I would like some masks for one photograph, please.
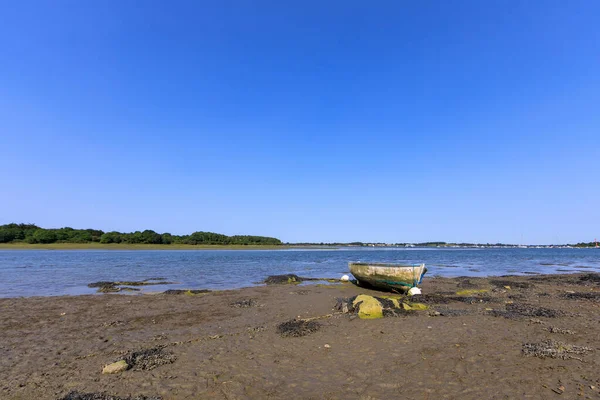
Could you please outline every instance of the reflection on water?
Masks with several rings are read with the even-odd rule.
[[[0,297],[32,296],[37,295],[70,295],[94,293],[86,284],[97,281],[140,280],[161,276],[178,283],[170,286],[160,285],[140,288],[144,292],[183,288],[229,289],[255,285],[269,275],[288,273],[312,277],[338,277],[348,272],[348,261],[415,263],[425,263],[429,271],[427,276],[484,276],[491,275],[587,272],[600,272],[600,250],[594,249],[368,249],[344,248],[340,250],[188,250],[126,251],[75,250],[71,251],[41,250],[0,250]]]

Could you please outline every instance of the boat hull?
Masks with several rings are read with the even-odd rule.
[[[357,280],[359,285],[364,284],[380,289],[396,291],[406,291],[420,283],[422,278],[426,271],[425,264],[398,264],[376,263],[365,263],[349,262],[350,271]]]

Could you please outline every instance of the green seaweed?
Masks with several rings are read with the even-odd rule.
[[[489,289],[465,289],[463,290],[457,291],[456,294],[460,296],[470,296],[476,294],[486,293],[489,292]]]

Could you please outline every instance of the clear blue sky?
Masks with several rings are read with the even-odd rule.
[[[32,222],[45,227],[66,226],[126,231],[149,229],[180,234],[197,230],[276,236],[285,241],[454,241],[540,243],[590,241],[600,235],[600,1],[570,1],[282,1],[49,1],[4,1],[0,7],[0,222]]]

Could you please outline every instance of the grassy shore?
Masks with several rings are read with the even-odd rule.
[[[280,249],[299,248],[296,246],[274,245],[197,245],[175,244],[168,245],[152,244],[112,244],[90,243],[63,243],[41,244],[15,243],[4,243],[0,245],[0,250],[95,250],[251,250],[265,250]]]

